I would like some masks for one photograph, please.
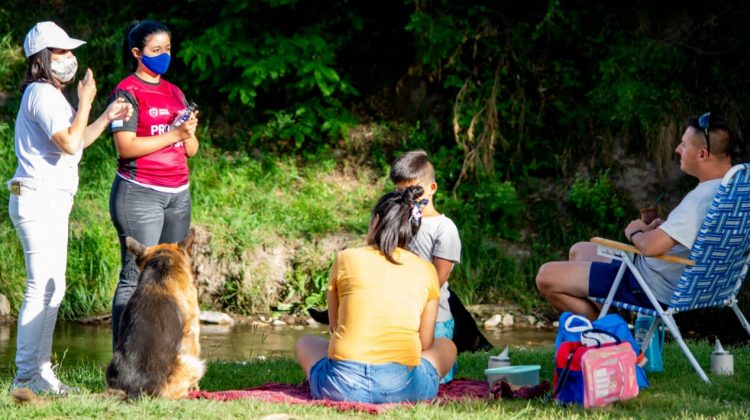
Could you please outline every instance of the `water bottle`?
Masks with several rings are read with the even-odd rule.
[[[652,316],[638,315],[634,325],[634,338],[647,360],[647,362],[644,368],[647,372],[663,372],[663,365],[662,354],[665,332],[662,324],[659,326],[646,349],[643,349],[643,345],[648,332],[651,327],[656,320],[656,317]]]
[[[188,120],[193,112],[197,110],[197,106],[194,102],[190,102],[186,108],[179,112],[177,116],[171,125],[173,129],[178,127]]]

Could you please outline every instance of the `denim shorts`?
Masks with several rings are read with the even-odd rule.
[[[311,367],[309,380],[312,396],[316,399],[327,399],[331,400],[370,403],[413,402],[433,399],[437,396],[439,375],[435,368],[423,357],[419,366],[411,367],[396,363],[376,364],[361,363],[354,361],[338,361],[325,357]]]
[[[597,262],[591,263],[589,278],[589,296],[594,297],[603,298],[607,297],[621,264],[621,261],[613,261],[609,263]],[[654,309],[652,304],[636,279],[630,270],[626,269],[622,279],[614,297],[615,301],[627,303],[650,309]],[[659,302],[664,310],[669,306]]]

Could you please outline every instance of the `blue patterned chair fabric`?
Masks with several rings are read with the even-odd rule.
[[[726,305],[737,295],[748,270],[748,254],[750,250],[750,164],[744,164],[737,168],[729,179],[725,178],[716,194],[692,249],[690,259],[696,261],[696,265],[685,269],[670,303],[670,308],[680,311]]]

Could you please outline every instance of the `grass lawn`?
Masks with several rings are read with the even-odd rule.
[[[735,375],[731,377],[719,377],[711,375],[712,385],[703,384],[674,343],[668,343],[665,349],[666,373],[650,375],[652,386],[642,391],[636,399],[602,409],[586,411],[577,407],[560,407],[540,401],[471,401],[441,405],[420,404],[391,410],[379,416],[385,418],[437,418],[441,419],[490,418],[574,418],[582,417],[603,418],[750,418],[750,387],[747,379],[750,372],[750,347],[731,348],[735,358]],[[100,396],[104,383],[102,367],[82,364],[77,366],[62,366],[60,376],[68,383],[86,390],[80,395],[48,400],[40,404],[20,406],[13,402],[8,392],[11,379],[7,377],[0,379],[0,389],[4,390],[0,400],[0,419],[26,418],[218,418],[257,418],[272,414],[286,414],[303,418],[371,417],[365,414],[342,413],[330,408],[274,404],[247,400],[220,402],[200,400],[167,401],[151,399],[122,403]],[[212,362],[201,384],[203,390],[222,390],[247,388],[269,382],[298,383],[303,380],[303,373],[291,359],[270,359],[247,362]],[[542,364],[542,379],[550,380],[552,375],[552,349],[512,349],[513,364]],[[488,353],[462,355],[459,360],[459,377],[483,379]],[[690,345],[704,368],[709,365],[711,346],[707,343],[695,343]]]

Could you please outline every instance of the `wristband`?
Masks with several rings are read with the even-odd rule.
[[[634,235],[640,233],[644,233],[644,231],[640,229],[637,230],[633,232],[629,235],[629,239],[632,244],[633,240],[634,239],[632,239]]]

